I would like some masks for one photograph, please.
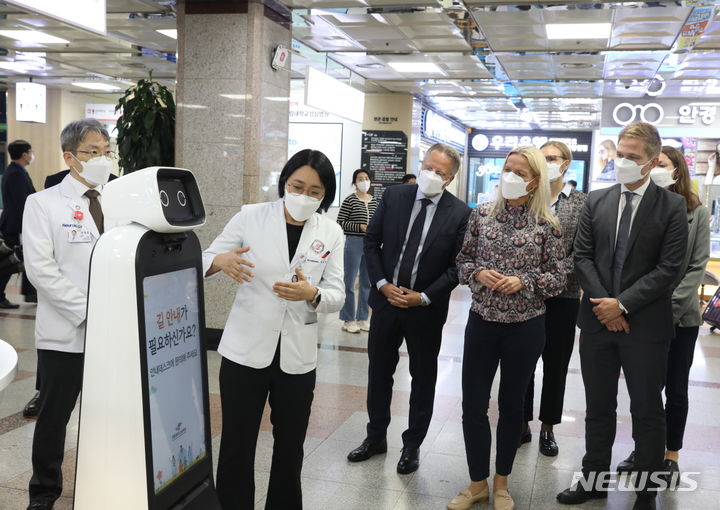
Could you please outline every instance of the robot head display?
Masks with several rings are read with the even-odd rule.
[[[103,190],[103,209],[106,230],[119,226],[134,223],[142,225],[150,230],[162,233],[173,233],[187,231],[200,227],[205,224],[205,212],[198,186],[194,176],[189,170],[170,167],[149,167],[123,176],[106,184]]]

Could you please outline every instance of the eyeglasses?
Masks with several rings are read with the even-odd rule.
[[[116,159],[116,154],[114,151],[110,151],[100,152],[95,150],[91,151],[76,150],[75,152],[83,154],[89,155],[91,160],[98,157],[103,156],[113,159]]]
[[[286,187],[289,192],[297,194],[304,194],[312,198],[320,200],[324,197],[324,191],[316,189],[312,189],[306,190],[301,186],[295,183],[287,183]]]

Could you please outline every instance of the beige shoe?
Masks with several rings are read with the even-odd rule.
[[[357,324],[360,330],[363,331],[368,332],[370,329],[370,322],[367,320],[363,321],[358,321]]]
[[[493,498],[493,502],[494,510],[513,510],[515,507],[514,502],[512,498],[507,490],[502,489],[500,490],[494,491]]]
[[[463,490],[448,503],[447,508],[449,510],[468,510],[476,503],[484,500],[488,500],[489,496],[489,490],[486,486],[484,490],[473,496],[469,489]]]
[[[351,321],[345,321],[342,327],[343,330],[348,332],[349,333],[359,333],[360,329],[356,323],[357,322]]]

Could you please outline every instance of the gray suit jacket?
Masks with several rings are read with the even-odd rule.
[[[689,233],[687,250],[681,268],[681,278],[672,296],[673,318],[674,323],[684,327],[702,326],[703,322],[700,311],[698,293],[698,288],[701,284],[710,254],[710,238],[709,211],[705,206],[699,206],[692,211],[687,213],[687,218]]]
[[[592,334],[605,328],[594,315],[589,298],[616,297],[627,310],[626,318],[630,326],[630,337],[646,342],[669,341],[673,334],[671,297],[680,272],[688,241],[688,231],[685,202],[682,196],[661,188],[650,182],[637,210],[630,232],[627,253],[623,268],[619,295],[612,296],[612,274],[620,192],[620,185],[592,192],[588,196],[581,214],[574,246],[576,275],[584,292],[578,317],[578,324],[581,329]]]

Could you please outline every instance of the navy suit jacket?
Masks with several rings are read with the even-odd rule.
[[[671,298],[684,260],[688,239],[688,229],[685,200],[682,196],[659,187],[651,181],[637,209],[629,236],[627,253],[622,270],[620,292],[616,297],[612,295],[612,281],[614,253],[621,185],[591,192],[587,198],[579,221],[574,244],[574,259],[577,278],[584,292],[578,317],[578,325],[584,332],[595,333],[605,328],[594,315],[589,298],[615,297],[627,310],[626,318],[630,327],[630,337],[643,341],[668,341],[674,333]]]
[[[28,196],[36,191],[25,168],[19,164],[11,162],[8,166],[3,174],[2,179],[1,189],[3,201],[3,210],[0,216],[0,232],[4,235],[17,235],[21,233],[22,229],[22,222],[24,207]]]
[[[445,320],[451,291],[458,285],[458,279],[455,259],[462,245],[471,209],[464,203],[446,190],[439,201],[425,240],[419,261],[414,291],[425,293],[431,301],[430,308],[443,311],[442,320]],[[392,284],[394,271],[402,250],[418,188],[416,184],[390,186],[384,193],[379,205],[368,226],[364,240],[364,251],[371,287],[369,303],[375,310],[388,305],[387,299],[377,290],[376,283],[384,278]]]

